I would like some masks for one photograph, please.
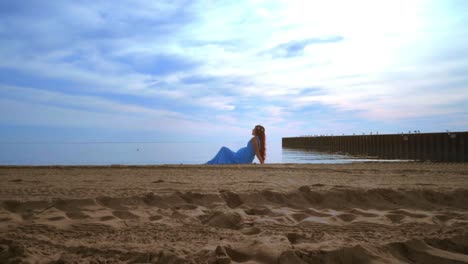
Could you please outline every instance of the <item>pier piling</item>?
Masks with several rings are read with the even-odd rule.
[[[430,133],[366,135],[321,136],[287,137],[282,139],[282,144],[283,148],[295,148],[320,151],[324,152],[341,153],[358,156],[391,159],[395,159],[446,162],[468,162],[468,132],[446,132],[442,133]]]

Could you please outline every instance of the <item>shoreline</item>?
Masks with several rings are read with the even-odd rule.
[[[78,168],[117,168],[121,167],[138,168],[148,168],[171,167],[184,167],[188,168],[207,167],[246,167],[246,168],[254,166],[278,167],[289,166],[327,166],[359,164],[397,164],[399,163],[406,164],[410,163],[417,164],[456,165],[468,165],[468,163],[445,162],[429,161],[407,160],[389,160],[381,159],[381,162],[377,159],[372,160],[364,157],[357,157],[354,161],[338,163],[325,162],[323,163],[272,163],[260,164],[256,163],[248,164],[213,164],[215,165],[207,164],[186,164],[182,163],[178,164],[174,163],[160,164],[100,164],[96,165],[90,164],[82,164],[84,165],[77,164],[63,165],[59,164],[37,165],[12,165],[6,164],[0,165],[0,169],[5,168]]]

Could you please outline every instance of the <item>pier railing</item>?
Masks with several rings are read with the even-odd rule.
[[[282,139],[282,144],[283,148],[295,148],[320,151],[323,152],[340,153],[358,156],[373,157],[387,159],[400,159],[421,160],[445,162],[468,162],[468,132],[445,132],[443,133],[426,133],[404,134],[358,135],[330,136],[315,136],[287,137]]]

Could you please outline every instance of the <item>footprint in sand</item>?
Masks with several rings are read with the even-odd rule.
[[[136,219],[139,217],[127,211],[113,211],[112,214],[117,217],[121,219]]]
[[[253,181],[245,181],[248,183],[265,183],[262,181],[257,181],[251,180]]]
[[[303,210],[301,212],[310,215],[308,216],[321,217],[329,217],[330,215],[331,214],[321,212],[310,208]]]
[[[427,215],[418,213],[414,213],[410,212],[400,209],[396,210],[390,211],[391,214],[399,214],[410,217],[417,218],[423,218],[427,217]]]
[[[309,215],[304,213],[295,213],[290,216],[296,221],[299,222],[309,217]]]
[[[367,212],[359,210],[360,209],[353,209],[348,212],[351,214],[352,214],[360,216],[372,218],[374,217],[378,217],[379,215],[372,213]]]
[[[239,231],[245,235],[256,235],[260,233],[261,233],[261,229],[257,227],[246,227],[248,228],[244,228]]]
[[[0,222],[6,222],[12,220],[12,218],[10,217],[0,217]]]
[[[243,202],[240,198],[238,194],[230,191],[222,191],[220,192],[222,197],[225,201],[227,205],[231,208],[235,208],[241,205]]]
[[[74,212],[79,213],[80,211],[84,209],[95,208],[98,206],[97,205],[93,199],[69,199],[56,198],[53,202],[53,207],[65,212]]]
[[[179,210],[194,210],[198,208],[196,205],[192,204],[183,204],[179,206],[174,206],[174,209]]]
[[[14,180],[9,180],[9,182],[13,182],[18,183],[24,181],[21,179],[12,179]]]
[[[117,218],[113,216],[104,216],[98,219],[101,221],[107,221]]]
[[[172,212],[171,217],[171,218],[180,220],[188,218],[189,216],[180,212],[177,210],[176,210]]]
[[[117,210],[122,211],[127,209],[129,208],[123,205],[121,199],[103,196],[95,199],[97,204],[102,206],[110,208],[114,210]]]
[[[444,223],[453,219],[455,217],[451,215],[441,214],[439,214],[434,216],[433,217],[434,220],[435,218],[436,222],[440,222]]]
[[[245,209],[244,212],[248,215],[267,215],[271,213],[272,213],[271,210],[265,207],[255,207],[257,208],[253,208]]]
[[[18,201],[14,200],[5,200],[7,201],[3,201],[3,208],[11,212],[17,212],[21,205],[22,204]]]
[[[349,214],[345,213],[343,214],[337,215],[338,218],[346,222],[352,222],[355,218],[356,220],[356,215],[352,214]]]
[[[28,212],[26,213],[32,212],[36,210],[46,210],[44,209],[50,208],[50,204],[48,202],[42,201],[34,201],[22,202],[14,200],[5,200],[7,201],[3,201],[3,208],[7,210],[8,211],[15,213]]]
[[[234,212],[228,212],[216,211],[209,215],[204,215],[200,216],[200,220],[201,220],[203,224],[208,225],[213,227],[228,228],[233,229],[237,228],[240,223],[241,223],[242,219],[240,215]]]
[[[304,234],[296,233],[288,233],[286,236],[288,240],[291,244],[297,244],[299,241],[307,239],[306,238]]]
[[[164,180],[158,179],[160,180],[153,181],[152,183],[164,183]]]
[[[159,215],[152,215],[154,216],[150,216],[149,219],[151,221],[155,221],[159,220],[163,218],[163,216]]]
[[[89,216],[81,212],[67,212],[66,214],[68,218],[76,220],[91,218]]]
[[[397,223],[401,223],[401,222],[405,217],[404,215],[398,214],[389,214],[385,215],[391,222],[397,224]]]
[[[25,220],[35,220],[40,219],[32,213],[24,213],[22,214],[21,215],[22,219]]]
[[[57,216],[53,217],[47,218],[47,220],[52,221],[58,221],[66,219],[65,217],[61,216]]]

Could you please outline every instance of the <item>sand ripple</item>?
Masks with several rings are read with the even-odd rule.
[[[255,184],[255,188],[228,188],[224,185],[209,191],[199,188],[183,189],[190,187],[190,183],[183,184],[184,188],[174,188],[186,179],[177,173],[171,180],[160,180],[148,177],[147,182],[161,184],[176,181],[163,189],[148,190],[141,185],[129,190],[112,185],[113,181],[99,187],[106,191],[99,192],[97,186],[90,192],[72,187],[61,189],[61,193],[45,188],[40,196],[26,196],[18,186],[0,187],[0,193],[11,193],[0,200],[0,263],[468,263],[468,189],[461,184],[448,188],[435,188],[438,182],[425,179],[425,185],[410,186],[350,186],[336,180],[319,184],[314,182],[286,188],[263,185],[267,180],[250,179],[248,184]],[[357,171],[351,167],[332,171],[342,175],[344,179]],[[9,184],[27,184],[33,180],[23,176],[23,181],[3,181]],[[240,169],[227,168],[232,175],[244,173]],[[201,168],[180,172],[197,174]],[[17,188],[13,195],[9,188]],[[408,167],[403,173],[412,173]],[[288,177],[293,178],[295,174],[291,172]],[[28,184],[24,189],[34,188]],[[123,181],[128,177],[115,179]]]

